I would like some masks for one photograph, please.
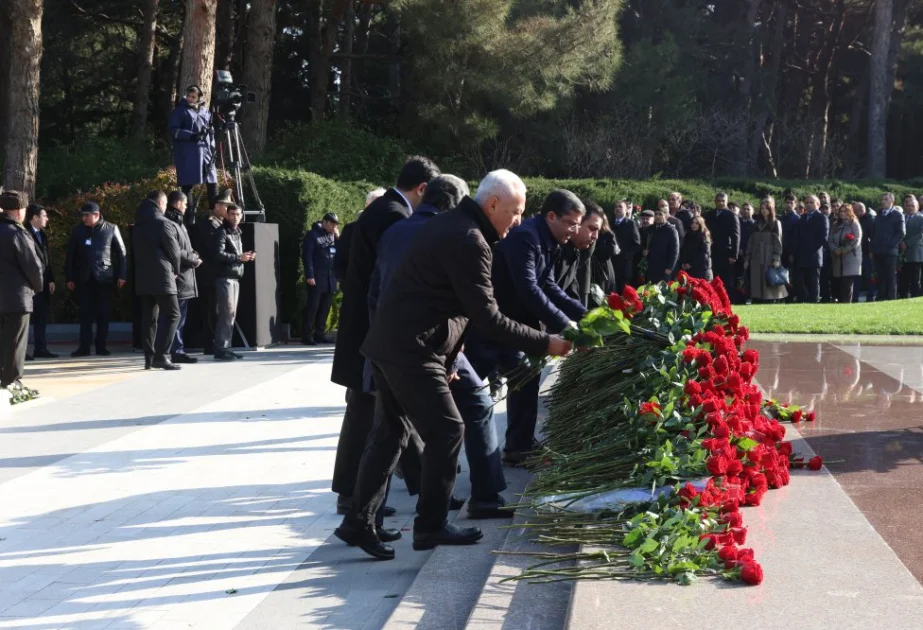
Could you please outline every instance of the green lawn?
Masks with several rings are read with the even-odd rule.
[[[734,310],[741,317],[741,322],[753,332],[764,333],[838,334],[890,335],[923,335],[923,298],[881,302],[849,304],[784,304],[736,306]]]

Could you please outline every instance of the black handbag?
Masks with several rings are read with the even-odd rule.
[[[789,272],[787,268],[781,266],[777,267],[771,266],[766,269],[765,276],[766,284],[770,287],[775,287],[788,285],[790,281]]]

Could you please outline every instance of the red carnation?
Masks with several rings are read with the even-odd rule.
[[[807,414],[807,418],[806,418],[808,422],[812,422],[816,421],[816,414],[813,410]]]
[[[758,585],[762,583],[763,579],[763,572],[761,567],[757,562],[753,562],[746,564],[744,564],[741,570],[741,579],[745,584],[752,585]]]
[[[759,359],[758,351],[750,349],[743,352],[742,357],[742,361],[753,364],[757,364]]]
[[[660,415],[660,405],[656,402],[645,402],[640,405],[639,412],[642,415],[652,414],[656,415]]]
[[[855,240],[855,235],[851,233],[850,233],[845,236],[846,240],[851,242]]]
[[[714,475],[723,475],[727,473],[728,461],[724,455],[712,455],[706,462],[706,466],[709,472]]]
[[[733,562],[737,560],[738,554],[738,550],[736,546],[732,545],[725,545],[719,550],[718,555],[721,560],[725,562]]]
[[[609,307],[613,310],[624,310],[625,305],[622,297],[612,292],[607,298],[607,302]]]
[[[721,518],[721,522],[725,523],[731,528],[735,527],[739,527],[743,524],[743,519],[742,515],[738,512],[731,512],[724,514]]]
[[[815,456],[810,459],[808,463],[808,469],[814,471],[820,470],[823,465],[823,459],[819,456]]]
[[[736,544],[741,545],[745,543],[747,535],[747,529],[743,527],[735,527],[730,530]]]
[[[799,423],[802,421],[803,413],[801,410],[796,410],[792,415],[792,421],[795,423]]]

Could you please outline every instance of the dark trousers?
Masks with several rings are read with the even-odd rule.
[[[145,356],[157,359],[163,359],[170,350],[180,318],[179,305],[175,294],[170,295],[141,296],[142,306],[142,329],[145,333],[142,344]],[[158,325],[160,314],[163,318],[164,325]]]
[[[394,368],[375,364],[372,369],[380,403],[384,411],[381,422],[376,423],[361,461],[349,521],[368,530],[374,528],[376,515],[386,495],[388,481],[411,435],[411,428],[416,429],[425,444],[422,460],[422,482],[418,513],[414,525],[414,532],[431,532],[441,530],[446,525],[450,498],[455,484],[457,463],[463,440],[464,424],[448,385],[445,368],[437,365]]]
[[[23,374],[28,341],[28,329],[30,317],[30,313],[6,313],[0,315],[0,386],[6,387],[20,379]]]
[[[833,296],[832,289],[838,281],[834,280],[832,276],[832,271],[829,263],[825,262],[823,266],[821,267],[819,277],[819,297],[825,301],[829,301]]]
[[[48,352],[46,331],[50,313],[50,294],[46,291],[33,295],[33,311],[30,320],[33,330],[33,339],[34,351],[39,352]]]
[[[854,292],[857,281],[861,276],[849,276],[845,277],[833,278],[833,282],[835,289],[835,296],[838,301],[842,303],[852,303],[857,296]]]
[[[179,318],[176,329],[169,351],[171,355],[185,354],[185,348],[183,338],[183,331],[188,313],[189,299],[178,299]],[[169,326],[168,315],[168,311],[164,309],[159,309],[159,314],[157,322],[158,331],[162,327]]]
[[[921,290],[921,270],[923,270],[923,263],[913,262],[904,262],[900,275],[899,281],[899,289],[898,293],[900,297],[909,298],[920,297],[923,293]]]
[[[346,395],[347,404],[338,442],[332,484],[332,491],[344,496],[352,496],[354,492],[360,463],[375,424],[380,421],[381,411],[376,404],[376,396],[350,387]],[[411,497],[420,493],[421,458],[423,449],[422,441],[415,431],[408,441],[413,446],[404,450],[401,457],[401,465],[405,484]]]
[[[202,287],[201,302],[205,310],[202,319],[203,325],[201,329],[202,333],[203,350],[205,354],[214,354],[215,342],[214,344],[217,313],[217,307],[216,294],[214,284],[214,279],[212,282]]]
[[[875,271],[878,277],[878,300],[892,300],[897,298],[897,263],[898,257],[893,255],[879,255],[875,254],[874,260]]]
[[[799,299],[803,302],[808,303],[814,303],[818,302],[820,290],[820,269],[816,267],[798,267],[796,275],[796,279],[797,283],[796,288]]]
[[[106,349],[111,311],[111,304],[113,287],[112,283],[99,283],[92,279],[76,285],[80,324],[80,333],[79,350],[88,352],[94,340],[93,333],[93,325],[96,324],[95,347],[98,352]]]
[[[877,285],[872,283],[871,279],[874,272],[874,266],[869,253],[863,251],[862,278],[864,281],[866,292],[866,301],[869,302],[875,301],[877,294]]]
[[[305,307],[303,323],[302,340],[307,341],[314,340],[319,342],[323,341],[323,337],[326,330],[326,326],[334,295],[333,293],[320,291],[317,287],[307,285],[307,302]]]
[[[525,452],[533,450],[538,410],[538,397],[540,386],[540,377],[536,377],[517,390],[509,392],[507,399],[507,428],[505,438],[504,450],[510,452]],[[501,374],[510,372],[519,365],[524,356],[521,352],[497,346],[491,343],[469,338],[465,353],[475,371],[480,377],[485,378],[498,367]]]
[[[715,277],[720,277],[729,296],[732,300],[736,294],[736,265],[728,262],[730,254],[722,253],[718,253],[712,262],[713,266],[713,272]]]
[[[452,396],[463,419],[465,428],[464,441],[466,454],[469,465],[472,499],[490,500],[507,488],[494,421],[493,402],[487,388],[474,389],[468,388],[463,389],[452,388]]]
[[[188,185],[182,187],[181,190],[186,194],[189,199],[189,207],[190,211],[185,214],[185,223],[190,226],[195,224],[196,214],[196,207],[193,206],[193,200],[191,197],[191,193],[193,186]],[[213,208],[215,202],[219,196],[219,188],[217,183],[205,183],[209,204],[209,208]]]

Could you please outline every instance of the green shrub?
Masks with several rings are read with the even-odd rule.
[[[382,137],[340,121],[326,121],[321,123],[303,123],[287,126],[272,136],[265,153],[258,162],[263,165],[311,172],[343,181],[367,180],[392,182],[409,153],[406,147],[394,139]]]
[[[76,191],[87,191],[107,183],[129,184],[150,176],[171,163],[171,157],[166,150],[139,146],[123,139],[99,137],[76,144],[42,149],[39,154],[36,187],[37,198],[56,200],[72,194]]]

